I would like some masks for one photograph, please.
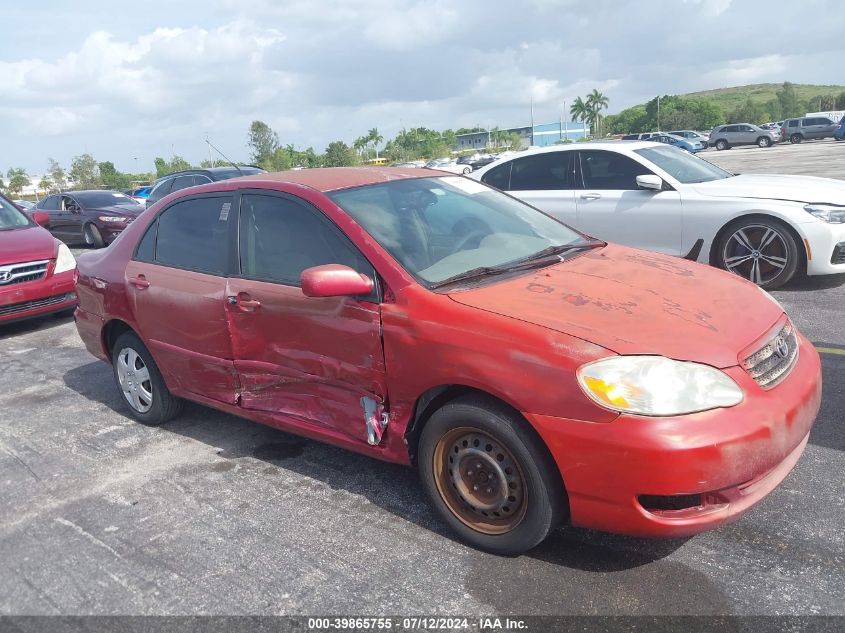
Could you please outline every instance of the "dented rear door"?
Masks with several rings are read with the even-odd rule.
[[[299,286],[299,277],[305,268],[330,263],[347,265],[374,278],[374,272],[370,264],[330,220],[313,207],[293,196],[246,191],[239,199],[239,274],[227,280],[227,311],[236,369],[240,381],[240,406],[314,423],[367,442],[365,410],[381,407],[386,401],[385,374],[378,296],[313,298],[305,297]]]

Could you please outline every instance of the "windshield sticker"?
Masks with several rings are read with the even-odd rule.
[[[219,221],[223,222],[227,221],[229,214],[231,206],[231,202],[227,202],[222,205],[220,214]]]
[[[453,176],[440,178],[441,181],[454,187],[465,193],[472,195],[489,191],[489,189],[484,185],[475,181],[455,176]]]

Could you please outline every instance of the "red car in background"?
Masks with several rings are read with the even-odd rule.
[[[135,419],[159,425],[178,414],[182,398],[387,461],[416,465],[433,506],[460,537],[474,546],[498,553],[519,553],[539,544],[562,520],[584,527],[642,536],[686,536],[731,522],[777,487],[801,457],[821,401],[820,357],[775,300],[748,281],[704,265],[598,241],[485,184],[424,169],[342,168],[265,174],[194,187],[166,197],[130,224],[108,249],[79,257],[77,328],[90,353],[112,364],[117,387]]]
[[[0,195],[0,324],[73,309],[77,302],[74,283],[75,260],[68,247],[52,236],[40,223],[48,224],[49,218],[45,213],[33,211],[28,215],[4,197]]]

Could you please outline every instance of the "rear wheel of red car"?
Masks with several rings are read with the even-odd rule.
[[[126,332],[117,339],[112,351],[112,361],[115,379],[118,387],[133,416],[139,421],[148,425],[160,425],[175,417],[181,410],[182,401],[170,393],[151,355],[137,335],[132,332]]]
[[[717,248],[717,262],[721,268],[742,276],[767,290],[775,289],[787,283],[797,272],[800,260],[797,240],[786,226],[780,222],[772,219],[751,217],[739,220],[729,226],[720,239]]]
[[[420,438],[418,462],[421,479],[431,502],[448,525],[469,545],[498,554],[513,555],[525,552],[540,543],[560,522],[566,511],[566,495],[557,469],[546,447],[515,412],[490,399],[472,396],[450,402],[433,414],[426,424]]]
[[[98,228],[94,225],[89,223],[85,225],[83,232],[84,234],[85,244],[99,248],[104,247],[104,241]]]

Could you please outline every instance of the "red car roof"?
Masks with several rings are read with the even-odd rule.
[[[397,180],[450,175],[444,172],[422,168],[366,167],[334,167],[284,171],[271,173],[265,173],[242,177],[237,180],[263,181],[268,182],[282,182],[300,184],[324,192]]]

